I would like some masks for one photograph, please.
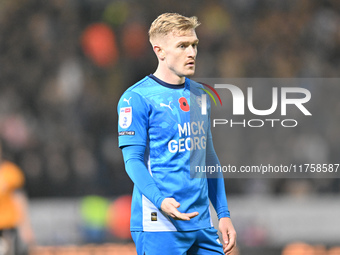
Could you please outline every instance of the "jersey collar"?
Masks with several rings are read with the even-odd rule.
[[[185,88],[185,86],[187,82],[188,79],[186,77],[185,82],[185,83],[177,85],[173,84],[170,84],[163,81],[158,78],[152,74],[151,74],[147,77],[149,77],[154,80],[161,85],[167,87],[167,88],[176,89],[181,89]]]

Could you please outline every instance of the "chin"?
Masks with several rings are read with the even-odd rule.
[[[195,70],[192,70],[187,72],[186,71],[185,76],[193,76],[195,74]]]

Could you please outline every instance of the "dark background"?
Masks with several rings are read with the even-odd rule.
[[[81,234],[79,227],[80,216],[79,209],[82,197],[93,195],[113,199],[132,192],[132,183],[125,172],[117,135],[117,103],[122,93],[130,86],[156,69],[157,60],[148,41],[147,32],[152,21],[162,12],[178,12],[187,16],[197,15],[202,24],[196,31],[200,40],[195,78],[338,78],[340,68],[340,2],[336,0],[244,0],[184,1],[48,0],[0,0],[0,133],[5,157],[19,165],[26,177],[25,189],[30,200],[32,223],[35,230],[38,244],[57,245],[79,242]],[[225,179],[233,220],[239,236],[238,243],[242,254],[280,254],[285,245],[299,240],[309,242],[316,247],[322,243],[326,249],[338,244],[338,196],[340,189],[339,179],[302,178],[230,179]],[[312,121],[303,122],[293,133],[275,129],[274,134],[265,129],[255,131],[246,129],[213,130],[216,151],[223,164],[259,165],[265,159],[274,164],[287,163],[338,163],[340,138],[339,131],[340,106],[338,88],[320,85],[309,88],[312,96],[309,110],[313,113]],[[267,98],[262,98],[261,93],[268,94],[267,90],[256,92],[266,105]],[[96,30],[91,26],[100,24]]]
[[[0,136],[4,142],[6,157],[16,162],[24,170],[27,180],[26,187],[29,197],[70,197],[92,194],[111,196],[130,193],[132,184],[125,173],[121,153],[117,146],[117,102],[123,91],[137,81],[155,70],[157,62],[147,38],[147,30],[152,21],[163,12],[178,12],[187,16],[196,15],[203,24],[196,30],[200,41],[196,76],[213,78],[226,77],[234,78],[249,77],[289,78],[312,77],[337,78],[340,62],[340,4],[337,0],[320,1],[316,0],[286,1],[261,0],[247,1],[232,0],[226,1],[117,1],[101,0],[45,1],[3,0],[0,5]],[[83,38],[86,28],[95,23],[103,23],[111,29],[115,37],[114,49],[116,53],[106,64],[98,64],[84,49]],[[217,151],[220,157],[240,157],[249,158],[254,152],[242,147],[239,153]],[[320,188],[312,188],[313,192],[339,193],[339,182],[335,181]],[[247,194],[247,181],[230,186],[228,193]],[[333,92],[312,94],[314,101],[322,105]],[[274,181],[267,183],[270,192],[279,193],[287,191]],[[252,142],[252,133],[247,136],[240,137],[237,143]],[[324,123],[339,121],[330,116],[325,116]],[[339,112],[340,106],[336,101],[332,110]],[[328,130],[339,141],[336,130]],[[338,155],[338,151],[329,151],[333,155]]]

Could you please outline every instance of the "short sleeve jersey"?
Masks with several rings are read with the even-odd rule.
[[[198,211],[199,215],[189,221],[180,221],[174,220],[164,214],[142,194],[138,188],[134,186],[131,213],[131,231],[187,231],[207,228],[212,226],[209,208],[208,187],[206,178],[195,178],[192,173],[193,167],[197,165],[204,166],[206,158],[206,141],[210,134],[209,115],[201,115],[201,107],[202,85],[186,78],[185,83],[181,85],[171,85],[163,82],[152,75],[149,75],[125,91],[118,104],[119,123],[118,127],[119,137],[119,147],[134,145],[142,145],[146,147],[145,156],[145,163],[149,173],[164,196],[174,198],[181,204],[179,211],[185,213]],[[210,103],[207,109],[210,110]]]

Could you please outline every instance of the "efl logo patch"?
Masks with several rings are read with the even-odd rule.
[[[119,123],[120,127],[125,129],[129,127],[131,125],[132,121],[132,107],[122,107],[124,108],[120,108],[119,121]]]

